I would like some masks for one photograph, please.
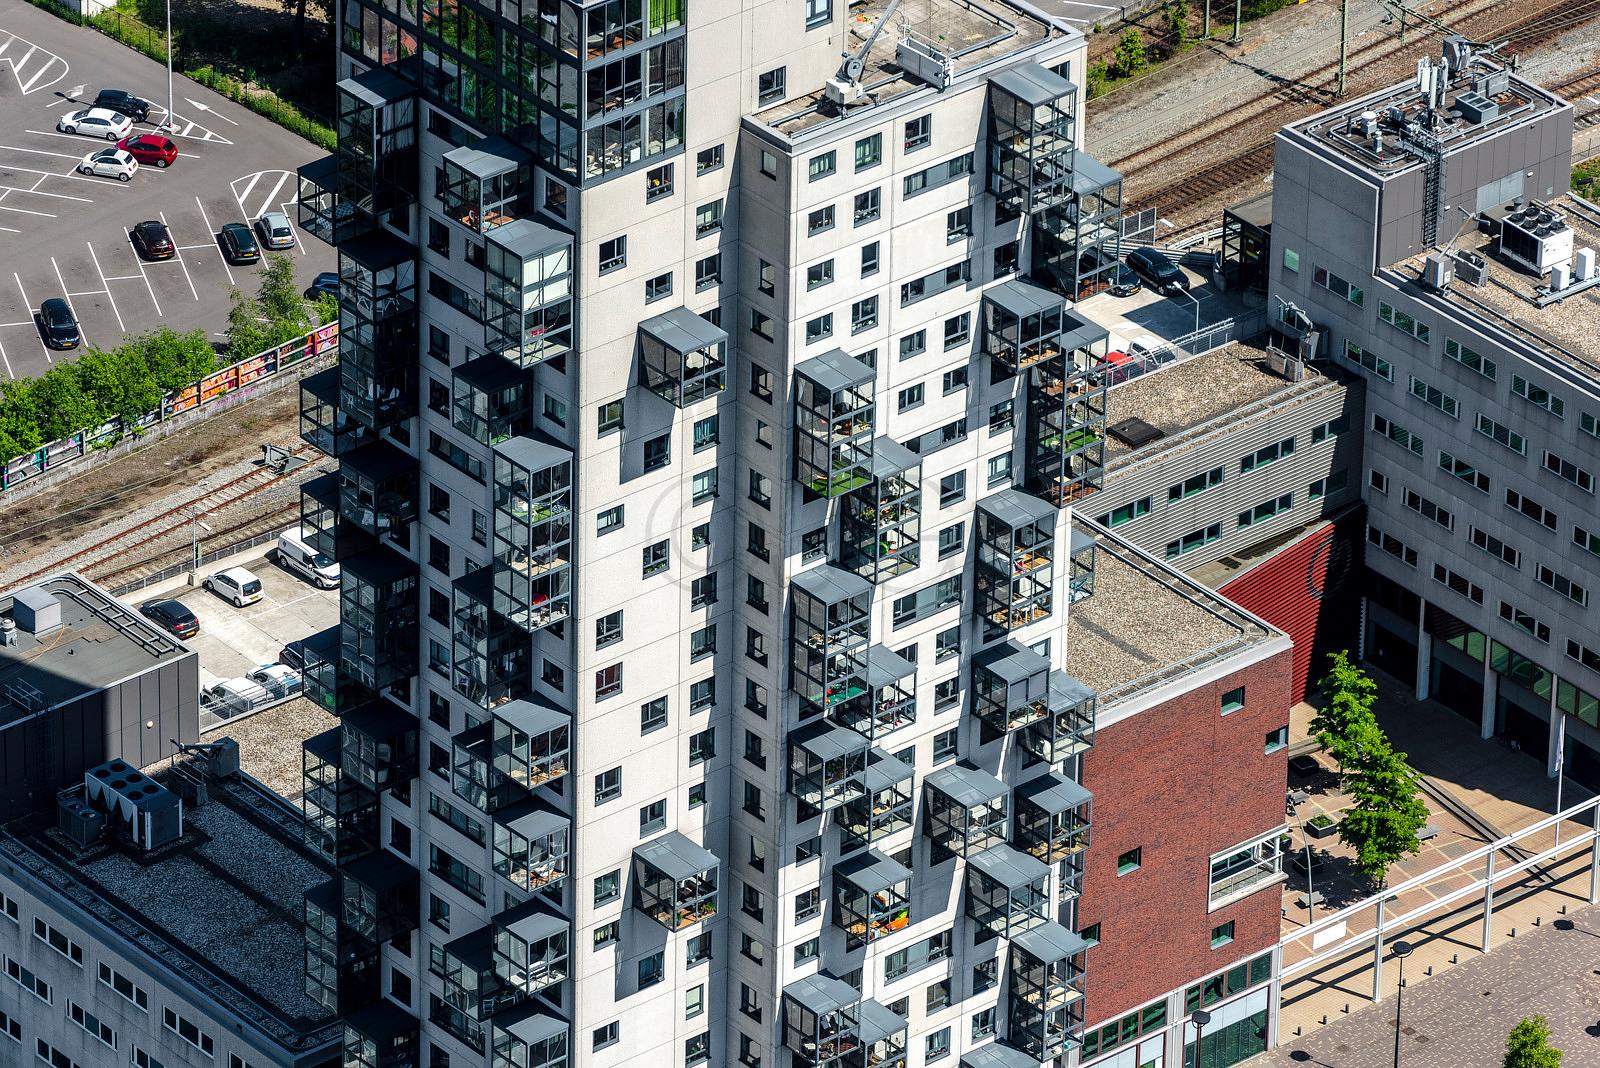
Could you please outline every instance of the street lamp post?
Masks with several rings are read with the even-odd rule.
[[[1403,1002],[1404,978],[1404,961],[1413,951],[1413,945],[1403,940],[1398,940],[1391,946],[1393,955],[1399,962],[1395,1032],[1394,1058],[1393,1062],[1394,1068],[1399,1068],[1401,1052],[1401,1029],[1402,1023],[1401,1014]]]
[[[174,104],[173,45],[171,22],[171,0],[166,1],[166,42],[168,94],[168,108],[165,126],[168,131],[172,129],[174,121]]]
[[[1195,1060],[1193,1066],[1186,1066],[1186,1068],[1200,1068],[1202,1055],[1201,1041],[1204,1027],[1211,1022],[1212,1017],[1210,1013],[1203,1009],[1197,1009],[1191,1015],[1191,1019],[1195,1027]]]

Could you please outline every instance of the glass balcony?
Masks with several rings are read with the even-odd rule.
[[[955,764],[938,770],[925,778],[924,833],[934,844],[933,856],[935,864],[954,855],[969,858],[1006,841],[1009,809],[1009,790],[1004,782],[976,768]]]
[[[339,870],[342,924],[367,946],[374,948],[417,929],[419,921],[419,878],[417,870],[404,860],[387,850],[380,850],[350,862]]]
[[[973,662],[972,697],[974,711],[991,738],[1019,731],[1045,719],[1049,713],[1049,660],[1013,639],[976,655]]]
[[[375,538],[341,515],[340,474],[331,472],[308,480],[301,485],[301,538],[315,551],[331,561],[376,547]]]
[[[340,371],[336,366],[300,379],[300,435],[302,440],[330,456],[337,457],[376,438],[372,429],[354,419],[340,409],[341,394]]]
[[[376,441],[346,453],[341,459],[338,474],[340,485],[340,517],[359,529],[377,537],[401,531],[417,517],[417,503],[420,495],[417,459],[387,441]]]
[[[380,997],[380,956],[377,946],[363,943],[341,920],[342,912],[339,879],[334,878],[312,888],[304,893],[305,973],[306,993],[315,1002],[338,1014],[348,1014],[373,1003]]]
[[[569,974],[570,922],[540,900],[534,899],[500,913],[493,919],[493,957],[495,973],[507,989],[521,995],[537,993],[564,981]]]
[[[454,735],[452,739],[452,790],[465,802],[482,811],[492,814],[529,801],[529,791],[495,768],[493,758],[495,725],[491,721],[478,724]]]
[[[571,573],[571,453],[562,447],[523,435],[494,447],[494,610],[530,634],[567,618],[570,611]]]
[[[1019,490],[1008,489],[985,498],[978,504],[975,521],[977,546],[975,588],[984,641],[990,641],[1049,617],[1053,608],[1056,507]]]
[[[875,584],[902,575],[920,564],[921,478],[920,457],[892,439],[880,436],[873,443],[870,483],[845,497],[841,518],[841,554],[843,566]]]
[[[334,246],[372,228],[374,221],[357,211],[353,204],[343,201],[340,195],[337,156],[330,154],[299,167],[297,171],[297,218],[300,229],[328,244]]]
[[[1069,602],[1075,604],[1094,595],[1097,540],[1093,535],[1074,527],[1070,532],[1069,565]]]
[[[671,932],[682,931],[715,917],[718,907],[718,887],[720,862],[716,856],[677,831],[669,831],[635,848],[633,856],[633,904],[636,909]]]
[[[838,808],[835,819],[845,840],[856,845],[870,845],[911,827],[913,818],[913,767],[875,747],[869,755],[867,768],[863,778],[864,791]]]
[[[883,645],[873,645],[867,650],[866,689],[863,694],[834,704],[828,711],[829,720],[861,735],[870,741],[876,741],[915,722],[915,665]]]
[[[1072,159],[1071,188],[1065,199],[1032,216],[1032,270],[1036,276],[1048,278],[1073,301],[1083,300],[1110,287],[1122,270],[1122,222],[1124,199],[1123,178],[1119,173],[1084,151],[1075,152]]]
[[[865,1051],[864,1068],[907,1068],[907,1021],[872,999],[863,999],[860,1008],[860,1035]]]
[[[496,445],[530,431],[532,426],[532,382],[525,371],[499,355],[489,354],[466,362],[455,369],[452,384],[452,422],[456,429],[481,444]]]
[[[571,717],[564,711],[536,696],[530,699],[512,701],[495,709],[492,721],[493,766],[499,775],[525,789],[546,785],[567,774],[570,748]]]
[[[1005,843],[970,857],[967,864],[966,914],[982,930],[999,937],[1009,938],[1046,922],[1046,912],[1050,904],[1047,885],[1050,872],[1048,866]]]
[[[1048,697],[1049,716],[1028,727],[1021,740],[1021,748],[1055,765],[1092,747],[1097,699],[1095,692],[1078,680],[1058,670],[1051,673]]]
[[[1012,843],[1020,850],[1046,864],[1056,864],[1063,875],[1061,890],[1074,896],[1081,890],[1082,854],[1090,844],[1092,797],[1090,791],[1066,776],[1052,772],[1023,783],[1014,792],[1014,811]]]
[[[1101,487],[1103,480],[1106,425],[1106,385],[1096,367],[1104,361],[1108,335],[1104,328],[1065,314],[1061,355],[1030,366],[1026,392],[1027,465],[1029,491],[1060,507]]]
[[[541,799],[532,798],[494,814],[493,841],[493,866],[496,873],[519,889],[529,892],[552,886],[567,878],[568,870],[571,821],[568,817]]]
[[[444,156],[443,213],[481,235],[520,218],[531,211],[534,187],[532,163],[527,154],[509,141],[497,136],[448,151]]]
[[[1032,1057],[1034,1065],[1065,1054],[1069,1046],[1080,1038],[1083,1024],[1084,970],[1087,942],[1056,922],[1047,922],[1012,938],[1009,949],[1008,1040]]]
[[[453,1034],[470,1038],[470,1043],[481,1049],[484,1030],[482,1024],[498,1012],[520,1001],[522,997],[521,991],[509,989],[500,977],[495,949],[495,928],[485,926],[444,944],[442,950],[441,974],[443,993],[438,1022]]]
[[[567,353],[572,347],[572,287],[573,243],[570,235],[525,218],[499,227],[486,239],[484,288],[485,346],[489,351],[524,370]]]
[[[414,1068],[419,1062],[420,1025],[417,1018],[393,1001],[382,999],[343,1018],[342,1068]]]
[[[1061,356],[1061,336],[1066,302],[1060,295],[1013,278],[985,291],[982,304],[982,348],[989,358],[997,378],[1014,376],[1034,365]]]
[[[960,1068],[1040,1068],[1041,1060],[1033,1057],[1002,1041],[995,1041],[964,1054],[960,1057]]]
[[[337,201],[366,219],[375,220],[391,211],[406,209],[413,201],[418,184],[417,121],[418,109],[416,87],[404,78],[379,68],[340,81],[336,87],[337,105]]]
[[[417,303],[416,252],[412,246],[384,230],[347,240],[339,249],[340,365],[340,408],[353,419],[377,431],[417,414],[416,380],[419,346]]]
[[[336,726],[304,741],[302,751],[302,810],[306,820],[304,834],[306,845],[336,867],[379,847],[379,799],[377,793],[341,773],[342,759],[341,728]]]
[[[867,657],[870,638],[870,604],[873,585],[856,575],[827,564],[796,573],[791,583],[791,685],[804,701],[826,710],[867,695]]]
[[[846,982],[820,974],[814,974],[789,984],[783,991],[782,1022],[783,1043],[801,1063],[817,1068],[859,1068],[864,1062],[861,1028],[861,995]]]
[[[452,584],[453,633],[451,679],[456,692],[482,709],[493,709],[528,694],[532,651],[527,633],[494,610],[493,568],[485,566],[463,575]]]
[[[377,692],[401,680],[415,676],[417,669],[418,577],[416,564],[390,549],[384,546],[341,560],[340,617],[341,665],[355,681]]]
[[[989,152],[990,156],[989,187],[1000,207],[1011,213],[1029,214],[1064,202],[1070,189],[1076,130],[1075,114],[1076,86],[1039,64],[1027,63],[1004,71],[990,80]]]
[[[302,691],[303,695],[333,715],[339,715],[344,711],[370,700],[375,696],[372,690],[355,680],[349,667],[342,662],[340,626],[336,624],[305,639],[303,644]]]
[[[416,777],[418,770],[418,722],[415,716],[381,697],[346,711],[341,718],[342,769],[345,776],[370,790],[399,790]]]
[[[569,1068],[570,1025],[537,1002],[531,1002],[516,1009],[497,1015],[493,1021],[491,1035],[493,1068]]]
[[[811,498],[838,498],[870,484],[873,476],[875,405],[875,370],[854,357],[836,349],[795,366],[796,476]]]
[[[728,335],[724,330],[685,308],[679,307],[650,318],[639,324],[640,384],[678,408],[685,408],[718,394],[726,388]]]
[[[826,812],[865,794],[864,778],[870,742],[853,731],[820,721],[791,731],[788,740],[789,774],[789,792],[812,812]]]
[[[883,936],[905,929],[909,924],[909,892],[913,871],[874,849],[837,862],[832,867],[833,924],[845,931],[846,949],[855,949]]]

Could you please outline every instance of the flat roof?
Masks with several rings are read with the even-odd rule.
[[[1081,518],[1074,521],[1096,538],[1094,589],[1092,595],[1071,605],[1067,618],[1067,652],[1064,670],[1097,693],[1101,715],[1122,703],[1195,670],[1283,636],[1281,632],[1250,615],[1206,587],[1158,561],[1103,528]]]
[[[1482,285],[1470,284],[1458,266],[1455,281],[1442,293],[1422,285],[1426,253],[1397,264],[1382,275],[1415,295],[1444,301],[1491,328],[1491,332],[1511,335],[1595,379],[1600,377],[1600,284],[1553,302],[1540,300],[1549,283],[1548,274],[1541,275],[1498,252],[1499,239],[1478,228],[1470,228],[1455,244],[1481,258],[1487,275]],[[1572,250],[1588,248],[1600,253],[1600,206],[1569,193],[1541,203],[1555,211],[1572,233]],[[1504,215],[1503,205],[1490,214]],[[1569,291],[1581,283],[1572,282]]]
[[[223,722],[203,733],[203,743],[229,736],[239,744],[241,769],[290,802],[298,802],[304,788],[302,746],[305,741],[339,725],[339,718],[305,697],[297,697],[289,701],[240,718]]]
[[[35,582],[0,596],[0,616],[12,618],[18,595],[39,591],[54,598],[60,605],[60,627],[40,636],[17,627],[15,645],[0,644],[0,727],[68,702],[165,663],[196,655],[182,642],[160,630],[86,580],[69,573]]]
[[[878,36],[865,58],[861,80],[868,93],[865,101],[842,110],[830,106],[821,87],[816,91],[781,102],[756,112],[753,119],[791,137],[884,104],[930,84],[905,70],[897,60],[897,46],[906,36],[937,49],[949,58],[953,82],[964,74],[1067,32],[1000,0],[901,0],[888,24]],[[862,47],[888,9],[891,0],[866,0],[849,5],[846,36],[839,51],[853,54]]]
[[[7,824],[0,834],[0,853],[48,886],[40,892],[57,896],[103,925],[106,940],[123,953],[144,955],[290,1051],[306,1052],[338,1039],[337,1016],[305,994],[303,898],[307,891],[330,880],[334,872],[303,845],[304,820],[295,808],[243,778],[208,781],[209,800],[200,806],[184,805],[185,834],[178,843],[145,856],[106,841],[80,852],[54,829],[54,812],[34,813]],[[165,768],[145,770],[165,785],[173,772]]]

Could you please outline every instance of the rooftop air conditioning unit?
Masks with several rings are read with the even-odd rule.
[[[86,849],[96,843],[104,833],[106,822],[104,814],[90,806],[82,797],[69,794],[58,798],[57,830],[81,849]]]
[[[1452,253],[1455,279],[1473,286],[1481,286],[1485,284],[1487,273],[1486,262],[1482,256],[1468,250],[1458,249]]]
[[[9,617],[0,617],[0,647],[16,646],[18,640],[17,633],[18,629],[15,620]]]
[[[1574,259],[1574,280],[1578,282],[1588,282],[1596,276],[1596,253],[1593,247],[1585,247],[1577,250]]]
[[[1560,263],[1553,266],[1549,272],[1549,291],[1556,294],[1566,289],[1570,283],[1570,265],[1566,263]]]
[[[1454,278],[1454,260],[1439,253],[1430,253],[1424,260],[1423,280],[1425,285],[1436,291],[1442,292],[1448,289]]]
[[[1540,205],[1531,205],[1505,216],[1499,237],[1499,252],[1542,276],[1557,264],[1569,264],[1573,255],[1573,232],[1562,216]]]
[[[108,821],[140,849],[149,851],[176,841],[182,836],[183,807],[181,799],[158,783],[119,758],[88,769],[85,773],[86,794],[90,804],[106,815]]]

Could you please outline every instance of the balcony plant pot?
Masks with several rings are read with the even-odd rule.
[[[1305,823],[1305,831],[1308,836],[1314,839],[1321,839],[1329,837],[1335,833],[1338,821],[1324,814],[1318,814]]]

